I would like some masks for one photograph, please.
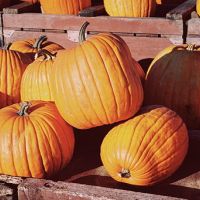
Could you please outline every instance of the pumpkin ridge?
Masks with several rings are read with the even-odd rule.
[[[116,99],[116,95],[114,90],[112,81],[111,81],[112,79],[109,74],[107,68],[106,64],[103,59],[101,54],[97,47],[93,42],[89,41],[88,41],[97,51],[99,55],[100,60],[101,59],[104,66],[105,71],[108,78],[109,83],[110,87],[111,90],[114,98],[115,105],[117,112],[117,119],[119,115],[119,106]],[[98,41],[105,47],[109,55],[110,55],[110,53],[107,47],[102,41],[97,38],[96,37],[97,41]],[[110,56],[114,67],[116,70],[115,66],[112,56]],[[105,111],[106,113],[106,109],[104,106]],[[108,121],[110,121],[109,118]],[[112,51],[111,48],[110,50]]]
[[[45,123],[49,126],[47,127],[51,130],[51,134],[55,135],[54,136],[55,141],[56,140],[58,147],[60,155],[60,160],[59,164],[55,163],[57,164],[56,166],[53,160],[53,172],[55,172],[55,168],[58,167],[56,168],[60,170],[62,168],[63,162],[63,153],[61,149],[61,145],[59,139],[58,141],[57,135],[56,135],[54,130],[56,130],[51,126],[51,122],[50,124],[49,121],[44,118],[45,117],[41,115],[40,118],[41,122],[41,124],[42,122],[44,126]],[[47,116],[53,118],[52,116],[47,114]],[[51,150],[51,155],[52,153],[52,149],[50,148]],[[51,147],[50,143],[49,142],[50,147]],[[56,122],[59,123],[59,121]],[[56,162],[58,162],[57,160]],[[44,123],[43,122],[46,122]]]
[[[125,71],[124,67],[124,63],[121,62],[120,60],[121,60],[114,50],[113,49],[109,42],[102,37],[101,36],[101,40],[103,40],[110,48],[110,49],[114,54],[116,58],[117,62],[120,66],[120,73],[126,78],[124,79],[126,82],[127,88],[129,88],[130,83],[128,81],[128,77]],[[114,92],[114,89],[113,92],[115,98],[117,109],[117,114],[119,117],[119,105],[117,103],[116,96]],[[129,103],[128,101],[128,103],[127,107],[131,107],[132,98]],[[130,89],[127,90],[128,92],[129,97],[131,97],[132,96],[130,90]],[[113,63],[114,64],[113,57],[111,55],[111,59]],[[107,47],[105,46],[107,45],[104,45],[109,53],[110,55],[110,53]],[[114,66],[116,70],[115,64]],[[98,37],[97,40],[99,40]],[[127,98],[129,99],[131,98]],[[109,78],[110,80],[110,77]],[[120,80],[119,81],[120,83]],[[113,90],[113,87],[112,88]]]
[[[41,148],[39,144],[37,132],[35,126],[34,119],[33,121],[30,117],[29,119],[29,123],[30,123],[33,130],[34,130],[35,141],[35,143],[36,141],[35,146],[37,146],[37,150],[39,153],[38,152],[40,163],[40,168],[42,168],[43,173],[46,174],[46,170],[44,164],[43,156],[42,151],[40,148]],[[35,172],[33,171],[31,171],[31,174],[34,178],[35,176]],[[47,151],[45,144],[44,146],[43,144],[45,151]],[[29,164],[29,168],[30,166],[30,162],[28,162]],[[32,163],[31,163],[31,165],[35,165]],[[31,145],[28,147],[31,148]],[[40,137],[43,135],[40,133],[41,136]],[[40,128],[40,124],[39,127],[37,128]],[[32,151],[31,154],[33,153]],[[31,161],[33,162],[35,161]]]
[[[168,140],[165,140],[163,144],[160,145],[161,148],[167,144],[167,141],[169,141],[170,138],[171,140],[171,136],[172,138],[181,127],[182,129],[183,123],[183,122],[182,120],[179,126],[178,126],[176,130],[173,131],[169,137],[169,138],[166,139]],[[150,158],[148,156],[148,161],[149,161],[155,156],[153,155],[157,155],[155,154],[161,149],[159,148],[158,147],[157,151],[154,152]],[[150,166],[152,167],[148,169],[150,170],[145,173],[147,173],[153,169],[151,168],[154,168],[156,164]],[[145,164],[141,169],[140,167],[138,171],[137,169],[137,172],[144,170],[142,169],[145,168]],[[167,160],[163,158],[165,160],[159,161],[159,164]],[[141,162],[137,165],[142,164],[144,164]],[[178,149],[177,151],[179,151]],[[144,160],[142,161],[144,162]]]
[[[96,82],[94,77],[94,73],[92,72],[91,67],[88,61],[87,54],[85,52],[84,47],[83,49],[82,45],[80,45],[80,49],[81,49],[83,54],[85,58],[86,63],[87,61],[89,71],[91,72],[91,76],[95,87],[96,87],[97,90],[96,90],[98,94],[99,98],[100,101],[105,114],[106,121],[109,122],[109,119],[105,108],[100,94],[99,91],[99,89]]]
[[[16,165],[13,153],[12,153],[14,148],[12,147],[14,146],[13,142],[13,138],[14,130],[13,132],[14,127],[17,117],[14,117],[14,120],[12,124],[11,133],[9,133],[10,135],[11,144],[10,147],[10,154],[12,158],[12,162],[14,174],[17,176],[18,174],[16,169]]]
[[[75,59],[76,65],[77,66],[77,70],[79,74],[80,79],[84,88],[85,94],[87,97],[90,103],[91,107],[93,111],[93,112],[100,122],[103,124],[103,123],[99,116],[98,115],[98,114],[95,110],[93,105],[92,104],[90,97],[90,95],[88,93],[86,88],[87,88],[84,81],[83,80],[80,69],[79,61],[78,63],[77,59]],[[75,56],[76,57],[77,57],[76,54],[77,51],[74,52]],[[92,124],[94,123],[89,122]],[[82,49],[81,50],[82,52]]]
[[[136,152],[137,152],[135,155],[135,158],[139,157],[138,156],[138,153],[140,151],[138,151],[141,147],[142,143],[144,140],[145,137],[146,139],[147,134],[151,129],[153,126],[152,126],[148,128],[145,134],[145,136],[143,136],[143,138],[140,144],[137,148]],[[135,172],[135,168],[139,165],[138,163],[141,159],[141,158],[144,154],[144,152],[146,152],[151,142],[149,142],[146,147],[142,154],[139,156],[140,158],[138,162],[134,165],[134,170]],[[160,119],[161,118],[167,113],[171,111],[168,110],[167,111],[163,113],[155,120],[153,125],[155,125],[156,122],[157,124]],[[160,126],[156,132],[156,134],[154,136],[158,133],[159,133],[162,127],[162,125],[160,125]],[[134,161],[135,163],[135,159],[134,158],[133,160],[130,164],[129,169],[132,169],[132,167],[131,167],[133,163]],[[168,119],[164,122],[162,123],[164,124],[170,119]],[[146,117],[146,115],[144,112],[143,116],[145,116],[142,118]],[[136,130],[135,128],[134,132]]]

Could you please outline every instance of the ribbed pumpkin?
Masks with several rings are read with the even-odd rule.
[[[31,60],[25,55],[19,52],[17,52],[9,50],[0,49],[0,100],[0,108],[10,105],[14,103],[20,102],[20,89],[21,79],[26,67],[31,63]]]
[[[53,65],[55,56],[46,50],[42,49],[44,50],[39,51],[36,55],[38,58],[27,67],[23,75],[21,83],[21,99],[24,101],[37,100],[50,101],[54,101],[54,100],[53,96],[51,87],[52,88],[51,83],[52,85],[51,78],[53,69]]]
[[[56,0],[51,0],[51,3],[49,3],[49,0],[40,0],[40,2],[42,9],[43,13],[48,14],[68,14],[77,15],[79,12],[80,11],[87,7],[91,6],[91,0]]]
[[[134,118],[127,121],[115,127],[107,134],[102,143],[101,148],[101,158],[105,168],[112,178],[118,181],[134,185],[146,186],[155,184],[165,179],[175,172],[182,163],[186,155],[188,148],[188,134],[186,126],[182,120],[174,111],[162,106],[152,106],[144,109],[142,113]]]
[[[20,105],[16,104],[4,108],[0,110],[0,173],[14,176],[33,177],[38,178],[49,177],[64,168],[72,158],[74,147],[74,136],[72,127],[70,126],[62,119],[53,103],[38,101],[29,102],[25,102]]]
[[[145,86],[145,105],[157,104],[166,106],[177,112],[181,116],[185,122],[189,129],[200,129],[200,105],[198,100],[200,99],[200,47],[193,45],[180,45],[176,46],[172,46],[161,51],[155,58],[151,64],[148,71],[146,75]]]
[[[104,0],[104,5],[107,13],[111,16],[131,17],[148,17],[154,15],[156,5],[156,1],[154,0],[116,0]]]
[[[35,53],[42,49],[44,49],[50,52],[56,52],[56,51],[64,49],[61,45],[55,43],[47,40],[47,38],[44,34],[36,39],[30,39],[18,41],[12,42],[14,43],[9,44],[9,49],[12,50],[13,50],[28,54],[33,60],[34,58]]]
[[[200,16],[200,0],[197,0],[196,3],[196,10],[198,15]]]
[[[94,127],[112,123],[126,119],[134,115],[139,109],[143,100],[143,88],[139,76],[133,68],[134,66],[130,52],[125,42],[119,37],[115,35],[107,33],[98,34],[88,39],[86,42],[84,37],[83,39],[86,24],[84,24],[80,32],[80,45],[70,50],[64,50],[58,52],[54,63],[55,67],[53,69],[54,79],[53,77],[54,84],[53,93],[57,107],[62,116],[68,123],[77,128],[82,129],[88,129]]]

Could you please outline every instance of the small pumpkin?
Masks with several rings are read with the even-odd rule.
[[[196,3],[196,10],[198,15],[200,16],[200,0],[197,0]]]
[[[120,0],[117,1],[113,0],[104,0],[104,5],[107,13],[111,16],[131,17],[146,17],[153,16],[155,12],[156,5],[156,1],[154,0],[126,0],[128,1]]]
[[[43,35],[42,35],[36,39],[30,39],[18,41],[16,41],[12,43],[8,44],[8,48],[11,50],[13,50],[28,54],[31,58],[32,59],[34,60],[35,52],[36,54],[39,50],[44,49],[48,51],[53,53],[59,50],[65,49],[62,46],[53,42],[49,41],[48,40],[47,36]]]
[[[53,103],[38,101],[33,101],[29,102],[24,102],[20,104],[14,104],[0,110],[0,173],[15,176],[30,177],[39,178],[50,177],[61,170],[68,164],[72,157],[74,148],[74,136],[72,127],[70,126],[62,119]]]
[[[58,0],[51,0],[51,3],[49,3],[49,0],[40,0],[40,2],[43,13],[48,14],[68,14],[77,15],[79,12],[80,11],[87,7],[91,6],[91,0]]]
[[[10,105],[14,103],[20,102],[20,89],[21,79],[24,72],[27,66],[32,62],[30,58],[23,54],[19,52],[13,51],[12,50],[0,49],[0,100],[0,108]]]
[[[129,118],[135,114],[139,109],[143,100],[143,90],[141,82],[136,70],[134,70],[134,63],[132,59],[130,51],[123,39],[113,34],[107,33],[98,34],[85,41],[85,30],[88,24],[86,22],[82,27],[80,33],[80,44],[76,47],[70,50],[64,50],[58,52],[54,63],[55,67],[53,69],[53,93],[56,105],[63,118],[70,124],[75,127],[81,129],[87,129],[105,124],[109,124]]]
[[[155,184],[165,179],[174,173],[181,165],[188,151],[188,131],[183,121],[174,111],[162,106],[150,106],[143,109],[143,111],[137,116],[113,128],[105,137],[101,145],[101,158],[105,168],[112,178],[117,181],[134,185],[146,186]]]
[[[21,85],[21,97],[22,101],[39,100],[50,101],[54,101],[53,95],[52,93],[51,78],[53,69],[53,65],[55,57],[55,54],[51,54],[51,53],[44,49],[43,49],[36,53],[36,60],[29,65],[28,66],[25,71],[22,78]]]
[[[157,104],[166,106],[177,112],[182,118],[186,124],[189,129],[196,130],[200,129],[200,105],[198,100],[200,96],[200,46],[190,45],[174,45],[167,48],[161,51],[155,58],[152,62],[146,74],[144,87],[145,89],[145,105]]]

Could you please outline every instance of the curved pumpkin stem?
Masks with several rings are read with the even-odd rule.
[[[33,48],[39,50],[41,49],[41,46],[43,42],[47,40],[47,36],[45,35],[41,35],[36,41],[33,45]]]
[[[35,54],[35,59],[36,59],[41,56],[44,56],[44,59],[42,60],[50,60],[55,59],[57,53],[52,54],[52,53],[45,49],[42,49]]]
[[[130,171],[127,169],[122,169],[121,173],[120,171],[120,176],[123,178],[130,178],[131,176]]]
[[[81,43],[85,41],[86,39],[85,35],[87,26],[89,25],[89,22],[86,21],[81,27],[79,34],[79,43]]]
[[[27,116],[28,114],[28,109],[30,108],[31,104],[32,103],[28,102],[24,101],[26,102],[21,102],[20,105],[20,110],[16,113],[20,116]]]
[[[10,41],[9,43],[5,44],[3,48],[5,50],[9,50],[9,49],[12,44]]]

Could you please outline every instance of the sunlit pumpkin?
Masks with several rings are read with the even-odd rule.
[[[139,115],[113,128],[105,137],[101,145],[101,158],[105,168],[112,178],[117,181],[133,185],[138,185],[143,186],[152,185],[165,179],[174,173],[181,165],[188,151],[188,131],[183,121],[174,111],[162,106],[151,106],[145,108]]]
[[[31,177],[37,178],[50,177],[61,170],[68,164],[72,157],[75,143],[73,131],[72,127],[70,126],[62,119],[53,103],[38,101],[32,101],[30,102],[24,102],[20,104],[15,104],[4,108],[0,110],[0,173],[14,176]]]

